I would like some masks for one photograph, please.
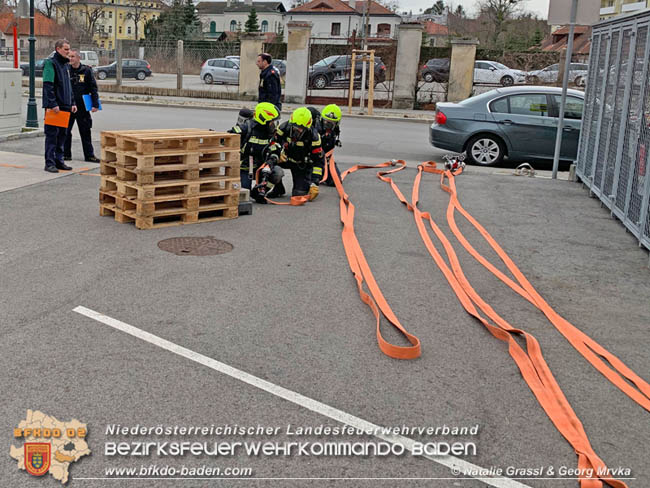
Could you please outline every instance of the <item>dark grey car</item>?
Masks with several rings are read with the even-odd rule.
[[[554,87],[526,86],[496,89],[457,103],[438,103],[435,114],[436,120],[430,127],[430,142],[435,147],[459,153],[466,152],[468,162],[487,166],[500,164],[505,157],[512,161],[553,159],[561,94],[561,89]],[[576,90],[568,90],[560,159],[571,161],[576,159],[584,101],[584,93]]]

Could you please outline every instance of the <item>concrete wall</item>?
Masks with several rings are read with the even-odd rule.
[[[264,35],[257,33],[243,33],[240,38],[240,63],[239,86],[239,93],[242,98],[257,100],[258,96],[259,78],[260,71],[256,64],[256,60],[258,55],[263,52],[263,43]]]
[[[472,92],[474,73],[474,67],[476,52],[477,40],[470,40],[452,39],[451,42],[452,51],[451,56],[447,100],[450,102],[455,102],[463,100],[469,97]]]
[[[285,93],[285,102],[290,103],[305,103],[307,88],[307,83],[309,60],[309,41],[312,30],[312,24],[308,22],[288,22],[287,26],[288,34],[287,59],[287,67]]]
[[[393,99],[392,107],[396,109],[413,109],[414,105],[416,87],[423,28],[422,24],[416,23],[404,23],[399,26],[398,31],[398,40],[395,75]]]

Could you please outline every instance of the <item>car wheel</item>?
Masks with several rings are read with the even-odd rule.
[[[472,138],[467,145],[467,155],[470,162],[477,165],[488,166],[492,166],[500,163],[503,159],[505,152],[504,146],[501,140],[493,136],[487,135],[479,135]]]
[[[107,77],[107,73],[104,71],[99,71],[97,75],[98,79],[103,80],[105,80]]]
[[[211,74],[206,74],[204,77],[204,82],[207,84],[212,84],[214,80]]]
[[[533,75],[528,78],[528,82],[536,85],[540,83],[539,77],[535,76],[537,75]]]
[[[146,73],[143,71],[138,71],[136,74],[135,78],[140,81],[145,80],[146,76]]]
[[[312,81],[312,86],[316,89],[323,89],[327,87],[328,83],[327,77],[323,75],[319,75],[315,77],[314,77]]]
[[[434,78],[432,74],[430,73],[425,73],[423,77],[424,81],[428,83],[432,82]]]
[[[501,78],[500,82],[502,85],[503,86],[512,86],[514,82],[514,80],[511,76],[507,75]]]

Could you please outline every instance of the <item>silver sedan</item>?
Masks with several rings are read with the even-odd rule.
[[[430,143],[438,148],[459,153],[466,152],[468,163],[487,166],[498,165],[506,158],[511,161],[541,160],[553,158],[561,97],[561,89],[556,87],[524,86],[496,89],[457,103],[437,103],[434,121],[430,128]],[[560,159],[570,161],[576,160],[584,102],[584,93],[576,90],[568,90]]]

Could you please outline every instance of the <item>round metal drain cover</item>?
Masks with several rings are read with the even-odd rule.
[[[166,239],[159,242],[158,247],[162,250],[181,256],[203,256],[223,254],[232,251],[233,245],[225,241],[216,239],[210,235],[205,237],[179,237]]]

